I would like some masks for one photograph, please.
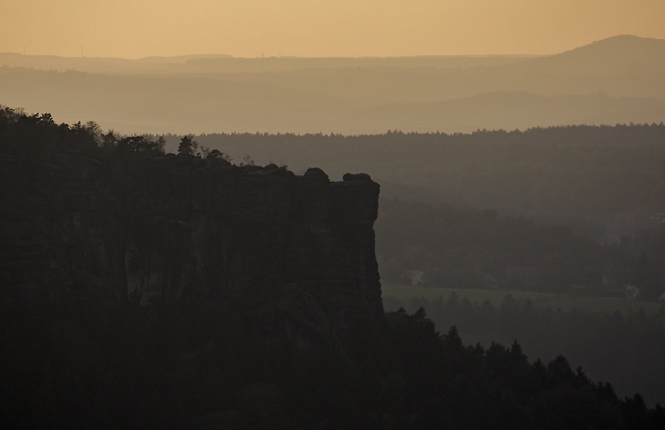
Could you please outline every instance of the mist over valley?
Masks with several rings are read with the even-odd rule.
[[[660,121],[665,113],[665,41],[628,36],[618,36],[557,55],[542,57],[525,56],[376,58],[236,58],[219,56],[150,58],[136,60],[36,57],[0,53],[0,91],[5,105],[22,107],[29,111],[48,111],[59,121],[95,120],[103,127],[125,134],[140,133],[203,133],[232,132],[377,134],[392,130],[407,132],[472,132],[479,129],[507,129],[583,124],[650,123]]]
[[[1,402],[7,409],[0,420],[9,428],[67,426],[87,428],[359,428],[661,429],[665,420],[665,377],[661,371],[665,348],[665,41],[622,34],[554,55],[507,55],[371,57],[234,57],[227,55],[156,56],[134,59],[0,53],[0,209]]]

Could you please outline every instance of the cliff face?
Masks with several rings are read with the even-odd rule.
[[[275,165],[237,167],[220,160],[205,161],[191,156],[171,155],[117,161],[74,153],[63,153],[38,166],[26,166],[11,157],[3,157],[4,193],[11,205],[3,215],[0,227],[1,272],[4,304],[29,303],[38,295],[63,295],[89,301],[102,309],[115,303],[133,299],[145,305],[182,303],[191,306],[211,301],[245,304],[249,315],[267,327],[290,333],[297,340],[310,335],[329,339],[352,329],[378,327],[383,317],[378,269],[374,252],[373,224],[377,216],[379,186],[366,175],[346,175],[343,182],[331,182],[323,170],[312,168],[301,177]],[[13,189],[8,183],[23,184]]]

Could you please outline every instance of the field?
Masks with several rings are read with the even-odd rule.
[[[665,311],[665,304],[638,300],[631,300],[615,297],[591,297],[537,292],[477,289],[431,288],[426,287],[394,284],[382,284],[383,298],[391,296],[406,304],[414,298],[421,297],[431,301],[439,297],[446,301],[454,292],[461,301],[465,296],[471,303],[481,303],[487,300],[497,307],[501,305],[507,295],[510,295],[521,303],[530,299],[536,307],[549,307],[555,310],[568,311],[574,309],[578,309],[590,312],[597,312],[612,313],[618,310],[623,314],[639,312],[642,307],[647,315]]]

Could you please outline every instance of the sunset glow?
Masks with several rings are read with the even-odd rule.
[[[285,0],[277,2],[268,0],[228,1],[196,0],[113,0],[63,1],[26,0],[19,2],[3,1],[0,10],[3,21],[0,27],[0,51],[42,55],[134,58],[209,53],[243,57],[278,56],[401,56],[426,55],[553,54],[618,34],[632,34],[643,37],[665,38],[665,3],[661,0],[476,0],[472,2],[459,0],[372,0],[338,1]]]

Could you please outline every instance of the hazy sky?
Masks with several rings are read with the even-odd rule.
[[[471,54],[547,54],[560,52],[614,35],[626,34],[665,39],[665,0],[241,0],[0,0],[0,52],[73,56],[139,57],[210,53],[247,57],[272,56],[385,56]]]

